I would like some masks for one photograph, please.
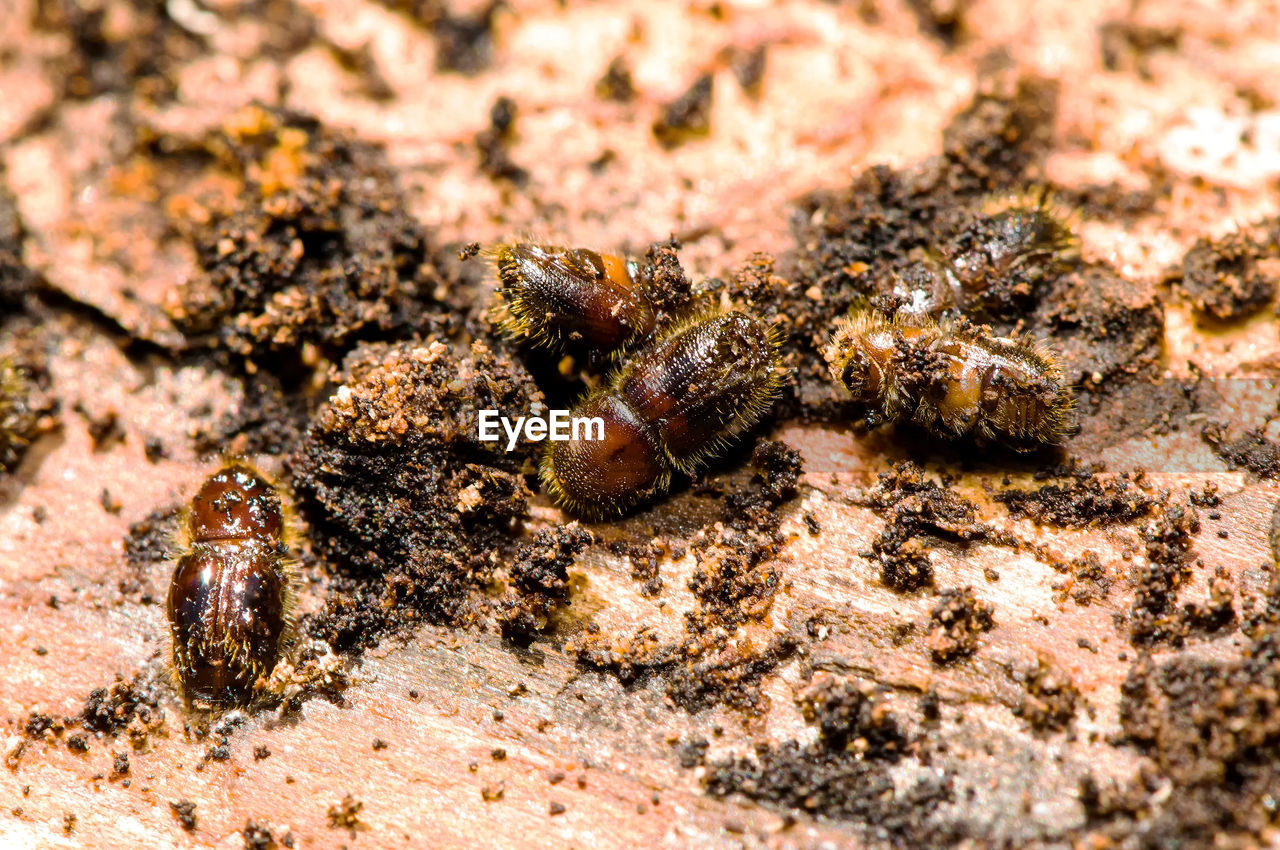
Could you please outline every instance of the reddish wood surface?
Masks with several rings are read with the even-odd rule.
[[[941,727],[967,794],[958,805],[1014,842],[1055,839],[1083,822],[1077,783],[1085,771],[1126,780],[1143,762],[1136,750],[1110,744],[1131,647],[1112,619],[1132,602],[1128,584],[1088,607],[1053,600],[1059,573],[1030,553],[981,544],[937,551],[938,586],[974,585],[996,608],[996,624],[972,660],[944,669],[931,664],[922,634],[895,644],[895,623],[926,623],[934,600],[886,590],[864,553],[884,519],[849,498],[893,463],[913,456],[959,478],[958,489],[981,505],[982,520],[1069,559],[1090,548],[1115,564],[1137,529],[1064,531],[1013,521],[982,489],[1002,468],[968,470],[903,439],[786,424],[777,435],[806,456],[805,490],[785,510],[784,585],[766,622],[746,626],[740,639],[765,643],[823,610],[839,625],[764,680],[769,709],[757,717],[722,707],[693,716],[670,705],[658,684],[626,688],[613,678],[581,672],[556,646],[589,619],[622,636],[648,625],[663,639],[679,634],[693,559],[661,564],[666,589],[655,600],[641,596],[623,561],[594,548],[574,566],[572,602],[555,636],[517,653],[489,632],[427,628],[368,654],[354,670],[343,708],[315,698],[291,721],[257,713],[231,736],[229,760],[199,765],[209,743],[188,738],[176,699],[146,752],[132,752],[127,739],[91,739],[88,754],[22,738],[21,727],[32,710],[72,716],[92,689],[163,664],[164,612],[121,593],[123,539],[131,523],[186,497],[209,465],[195,458],[188,435],[239,401],[224,378],[203,368],[131,362],[99,325],[69,314],[58,321],[52,368],[63,428],[39,443],[0,488],[0,708],[14,769],[0,770],[0,845],[16,847],[238,846],[247,819],[309,847],[858,846],[856,829],[704,795],[699,770],[680,767],[676,744],[683,736],[706,735],[712,757],[748,752],[754,738],[813,737],[792,700],[804,664],[881,682],[904,700],[934,687],[946,706]],[[975,3],[966,7],[967,39],[948,52],[900,2],[728,4],[721,20],[696,3],[515,3],[499,17],[496,64],[475,78],[435,72],[432,35],[372,1],[307,0],[324,39],[348,49],[367,45],[393,96],[373,101],[321,41],[283,62],[256,55],[261,26],[246,19],[217,32],[214,52],[180,66],[178,99],[149,111],[148,121],[187,135],[217,124],[254,97],[304,109],[386,147],[411,194],[414,214],[444,239],[483,240],[530,228],[576,243],[636,248],[672,232],[686,234],[685,262],[699,274],[723,274],[754,251],[787,251],[792,199],[883,160],[900,166],[938,152],[940,128],[973,93],[979,60],[1000,45],[1023,67],[1062,80],[1059,150],[1047,162],[1048,177],[1065,186],[1114,181],[1142,189],[1157,165],[1173,180],[1172,201],[1132,223],[1085,222],[1084,253],[1112,261],[1134,279],[1153,280],[1199,237],[1275,211],[1274,111],[1244,113],[1241,93],[1274,85],[1280,18],[1268,4],[1158,4],[1130,13],[1149,24],[1185,27],[1181,49],[1155,55],[1147,72],[1100,69],[1098,27],[1127,13],[1108,2]],[[28,0],[0,0],[0,162],[31,230],[27,258],[58,291],[97,308],[134,334],[162,341],[174,333],[160,305],[194,263],[183,243],[165,238],[151,200],[130,188],[130,163],[113,160],[111,129],[119,98],[61,101],[46,61],[69,49],[62,39],[30,31]],[[1280,487],[1225,468],[1193,430],[1130,439],[1098,453],[1114,471],[1145,467],[1155,488],[1220,487],[1222,520],[1206,523],[1193,544],[1202,561],[1179,600],[1204,600],[1213,569],[1224,568],[1241,596],[1266,588],[1267,532]],[[1268,369],[1280,353],[1274,316],[1209,332],[1173,303],[1166,314],[1168,372],[1185,377],[1190,359],[1214,376],[1260,375],[1235,420],[1254,426],[1276,405]],[[656,105],[679,94],[723,45],[770,43],[762,99],[750,101],[725,69],[717,70],[712,137],[667,154],[649,136]],[[1022,696],[1010,673],[1040,659],[1069,674],[1085,699],[1074,736],[1034,734],[1012,711]],[[521,104],[514,158],[534,175],[527,191],[502,190],[476,170],[470,142],[499,93]],[[623,526],[623,535],[692,527],[707,505],[688,493]],[[595,80],[616,53],[631,57],[641,100],[626,107],[593,98]],[[116,410],[128,438],[95,452],[77,402],[92,414]],[[328,810],[349,793],[363,804],[355,831],[329,826]],[[1199,657],[1233,658],[1240,635],[1186,649]],[[196,830],[183,831],[168,803],[195,802]],[[584,167],[610,147],[618,162],[601,178]],[[142,441],[162,437],[171,457],[148,464]],[[111,773],[113,752],[129,752],[129,784]],[[168,578],[159,566],[144,579],[159,599]],[[558,511],[538,500],[536,521],[558,523]],[[102,509],[104,487],[123,505],[115,515]],[[801,518],[808,511],[823,529],[811,537]],[[902,781],[931,768],[904,762]],[[211,4],[229,17],[238,2]]]

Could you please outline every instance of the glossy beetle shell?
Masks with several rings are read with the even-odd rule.
[[[693,472],[756,422],[776,397],[781,378],[778,361],[778,342],[774,330],[758,319],[739,311],[720,314],[700,314],[674,325],[631,356],[605,388],[589,396],[573,412],[573,416],[599,416],[604,422],[604,440],[594,441],[582,439],[549,443],[540,469],[544,486],[560,504],[579,516],[591,518],[620,515],[666,489],[673,471]]]
[[[271,675],[291,628],[292,576],[287,546],[283,542],[285,523],[281,499],[273,486],[257,472],[242,464],[231,464],[208,477],[192,500],[187,519],[189,545],[178,559],[166,599],[172,639],[172,664],[186,703],[199,708],[219,708],[250,703],[259,680]]]
[[[622,257],[584,249],[519,242],[499,245],[490,251],[508,314],[503,326],[512,337],[527,340],[536,345],[561,351],[575,346],[597,354],[614,353],[641,340],[654,330],[657,313],[645,294],[634,263]]]

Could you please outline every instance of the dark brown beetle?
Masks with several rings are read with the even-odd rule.
[[[244,463],[230,463],[207,478],[191,502],[187,517],[188,546],[178,559],[169,590],[167,606],[172,638],[172,661],[182,694],[189,706],[213,710],[251,702],[260,679],[268,677],[280,658],[292,627],[293,567],[284,541],[286,524],[281,497],[265,477]]]
[[[521,242],[497,245],[487,251],[496,269],[506,310],[503,327],[510,336],[562,353],[574,347],[602,355],[620,352],[644,339],[654,330],[658,314],[645,292],[635,263],[624,257],[583,249]]]
[[[775,399],[782,379],[776,330],[746,313],[697,314],[662,331],[651,343],[636,351],[604,388],[588,396],[572,413],[578,417],[599,417],[603,422],[603,440],[576,439],[549,443],[541,468],[542,483],[561,505],[586,519],[620,515],[668,488],[673,471],[692,473],[758,421]]]
[[[1017,451],[1028,451],[1041,446],[1061,444],[1074,428],[1075,400],[1053,352],[1030,336],[1007,338],[996,336],[990,328],[963,320],[939,322],[928,316],[900,313],[891,319],[870,308],[857,310],[839,323],[825,354],[833,379],[845,386],[857,401],[867,405],[869,424],[910,421],[945,439],[973,437],[981,442],[1002,444]]]

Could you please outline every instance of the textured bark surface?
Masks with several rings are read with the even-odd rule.
[[[1273,298],[1280,145],[1280,13],[1272,3],[866,2],[401,4],[355,0],[177,3],[0,0],[0,175],[24,228],[0,262],[35,273],[12,301],[0,275],[0,355],[37,357],[60,411],[0,483],[0,702],[7,766],[0,770],[0,845],[25,846],[650,846],[1106,845],[1274,841],[1279,685],[1271,639],[1279,603],[1269,544],[1280,454],[1269,436],[1280,350]],[[485,338],[488,280],[454,257],[459,246],[527,233],[634,254],[674,233],[691,279],[731,278],[756,251],[775,256],[799,336],[820,333],[865,282],[840,239],[870,217],[867,168],[919,175],[941,154],[952,176],[979,174],[970,103],[1023,98],[999,87],[1032,79],[1031,111],[1041,108],[1025,164],[988,151],[989,189],[1046,182],[1077,214],[1086,268],[1077,289],[1052,290],[1023,326],[1064,329],[1057,343],[1081,390],[1081,431],[1060,455],[1018,456],[939,444],[916,432],[854,429],[819,375],[808,373],[759,435],[794,447],[804,461],[797,494],[775,506],[781,543],[754,549],[733,536],[734,496],[753,492],[750,441],[693,486],[622,522],[599,524],[568,570],[568,599],[529,643],[505,639],[490,609],[455,619],[433,616],[316,658],[295,702],[213,722],[185,716],[165,673],[169,519],[225,452],[248,451],[268,472],[285,474],[355,339]],[[271,201],[245,192],[314,166],[324,173],[305,199],[344,227],[355,276],[398,291],[315,319],[282,293],[209,331],[195,328],[179,285],[218,285],[222,223],[250,232]],[[924,545],[934,581],[920,591],[891,590],[881,578],[889,526]],[[304,523],[300,612],[305,630],[344,587]],[[272,151],[245,153],[242,128],[276,107],[310,115],[300,155],[282,130]],[[506,550],[567,519],[537,493]],[[974,200],[977,190],[920,177],[942,206]],[[1214,240],[1253,227],[1253,255],[1235,239],[1215,266]],[[1007,494],[1052,483],[1070,491],[1039,502]],[[659,535],[656,587],[637,552]],[[299,287],[330,285],[338,272],[302,269]],[[1098,339],[1073,331],[1099,315],[1112,322]],[[730,556],[740,547],[765,556],[743,567]],[[325,172],[314,151],[350,170]]]

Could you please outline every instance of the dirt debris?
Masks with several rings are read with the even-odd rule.
[[[525,185],[529,179],[529,171],[512,161],[510,149],[517,138],[515,126],[518,105],[508,96],[499,96],[490,108],[490,125],[475,136],[475,145],[479,159],[479,167],[481,171],[495,181],[506,181],[517,187]]]
[[[138,7],[132,9],[132,14],[109,16],[101,5],[80,0],[50,0],[36,5],[35,25],[41,30],[59,33],[70,40],[71,46],[57,66],[65,98],[86,99],[104,94],[134,91],[151,100],[165,102],[175,96],[177,88],[169,70],[174,63],[188,61],[205,52],[208,48],[199,35],[185,29],[158,8]]]
[[[769,440],[758,442],[752,453],[751,464],[754,471],[752,484],[759,487],[760,496],[765,502],[779,505],[796,497],[799,478],[802,473],[802,459],[800,453],[783,442]]]
[[[489,408],[526,416],[543,398],[523,367],[476,342],[466,354],[457,354],[439,340],[427,343],[371,344],[357,349],[345,362],[341,384],[318,416],[290,465],[304,515],[312,522],[314,546],[337,570],[324,609],[304,625],[308,633],[343,651],[375,645],[382,636],[422,620],[459,624],[478,618],[479,594],[514,543],[512,525],[525,515],[534,448],[529,443],[508,454],[497,444],[477,440],[478,411]]]
[[[966,18],[974,5],[974,0],[909,0],[907,5],[916,16],[921,29],[940,40],[947,48],[954,48],[969,35],[966,22]]]
[[[1064,731],[1074,720],[1081,698],[1079,690],[1069,675],[1051,665],[1043,659],[1039,659],[1029,671],[1019,671],[1013,675],[1023,686],[1023,696],[1021,701],[1014,709],[1014,714],[1025,720],[1033,730],[1040,733]]]
[[[491,66],[494,60],[496,48],[494,25],[498,14],[506,5],[500,0],[494,0],[468,13],[454,13],[449,5],[439,0],[416,0],[418,11],[416,16],[430,26],[436,37],[436,66],[439,70],[471,75],[479,74]]]
[[[275,850],[282,844],[287,847],[294,845],[291,833],[282,842],[277,842],[270,827],[257,821],[251,819],[246,822],[241,834],[246,850]]]
[[[667,557],[677,561],[676,552],[679,551],[679,557],[683,557],[683,549],[676,550],[665,540],[656,540],[650,543],[623,541],[612,541],[608,546],[609,551],[613,554],[627,558],[631,568],[631,580],[641,583],[641,594],[647,597],[659,596],[665,585],[661,573],[661,564]]]
[[[161,700],[165,698],[164,690],[153,674],[140,671],[129,681],[119,680],[109,687],[94,689],[85,701],[79,719],[85,729],[111,735],[116,735],[134,725],[135,719],[145,727],[162,718]]]
[[[977,505],[953,491],[945,484],[929,479],[921,468],[912,462],[905,462],[893,471],[880,474],[878,484],[868,492],[862,502],[871,507],[889,512],[889,520],[872,544],[871,552],[865,555],[879,564],[881,579],[886,586],[901,592],[916,591],[933,584],[934,571],[928,553],[932,546],[930,541],[940,538],[963,544],[986,537],[988,530],[977,521]]]
[[[619,103],[628,103],[635,100],[637,93],[629,66],[624,56],[618,56],[612,59],[596,84],[595,93],[598,98]]]
[[[1274,300],[1280,272],[1280,244],[1277,240],[1280,224],[1272,221],[1260,236],[1250,232],[1235,232],[1217,240],[1205,238],[1198,240],[1186,254],[1180,270],[1168,274],[1165,279],[1178,281],[1184,294],[1200,314],[1221,322],[1235,321],[1259,310]]]
[[[5,173],[0,169],[0,307],[7,311],[16,310],[24,305],[30,292],[37,282],[37,275],[25,264],[23,246],[27,233],[19,213],[16,200],[3,180]]]
[[[1102,831],[1114,835],[1126,834],[1141,818],[1144,846],[1165,846],[1174,839],[1195,846],[1209,846],[1224,832],[1257,836],[1275,825],[1267,803],[1280,779],[1278,772],[1280,669],[1276,630],[1268,625],[1251,641],[1241,659],[1218,661],[1182,656],[1159,662],[1144,653],[1130,671],[1122,690],[1121,722],[1125,735],[1151,759],[1151,767],[1129,785],[1097,792],[1110,819]],[[1142,793],[1143,788],[1167,784],[1173,793],[1154,796]]]
[[[678,254],[682,244],[674,237],[665,241],[654,243],[647,247],[640,273],[646,294],[657,310],[659,324],[673,319],[689,308],[694,299],[694,289],[692,281],[680,262]]]
[[[1267,437],[1262,428],[1245,430],[1239,437],[1232,439],[1228,437],[1226,425],[1212,421],[1201,430],[1201,437],[1227,465],[1229,469],[1245,468],[1262,479],[1274,479],[1280,476],[1280,443]]]
[[[744,636],[740,629],[767,617],[781,584],[782,573],[776,557],[785,540],[779,531],[781,506],[795,496],[801,458],[792,448],[774,441],[760,441],[751,456],[756,472],[746,486],[732,487],[722,480],[703,492],[718,492],[724,500],[724,518],[689,536],[689,550],[698,563],[687,585],[694,595],[696,606],[684,615],[684,636],[677,642],[664,644],[645,628],[630,637],[606,634],[593,623],[569,640],[565,648],[576,656],[582,668],[610,672],[626,684],[653,675],[663,680],[667,697],[691,714],[722,703],[754,712],[763,710],[760,686],[764,677],[794,655],[801,639],[787,632],[763,641]]]
[[[947,846],[966,835],[963,825],[943,812],[954,797],[953,780],[944,773],[918,779],[897,790],[889,768],[902,756],[907,743],[898,718],[886,709],[873,689],[861,681],[816,677],[796,698],[804,717],[819,728],[818,741],[810,745],[792,741],[758,743],[752,754],[707,763],[702,783],[713,797],[739,794],[774,809],[803,811],[814,816],[858,823],[870,838],[897,846]]]
[[[291,377],[282,378],[264,371],[242,379],[243,401],[219,418],[198,427],[193,437],[193,447],[204,457],[215,457],[228,451],[229,446],[237,453],[279,455],[286,454],[302,442],[311,417],[319,403],[311,385],[295,386]]]
[[[193,832],[196,828],[197,822],[196,813],[196,803],[192,801],[184,799],[170,802],[169,806],[174,817],[179,823],[183,829],[189,832]]]
[[[359,814],[364,806],[363,802],[356,799],[348,792],[339,804],[331,805],[328,810],[329,827],[333,829],[344,828],[354,832],[360,824]]]
[[[684,93],[663,108],[661,117],[654,121],[651,132],[662,148],[671,149],[711,134],[711,110],[714,91],[714,75],[707,73],[698,77]]]
[[[1139,377],[1152,377],[1163,349],[1164,327],[1164,307],[1154,286],[1125,278],[1111,267],[1095,263],[1085,263],[1061,276],[1049,287],[1030,318],[1030,327],[1053,341],[1067,379],[1085,392],[1096,395],[1109,393]]]
[[[32,443],[59,428],[58,414],[61,405],[55,393],[49,368],[46,340],[36,324],[23,316],[3,324],[0,334],[0,477],[16,466]]]
[[[1238,616],[1235,605],[1235,589],[1230,578],[1220,566],[1209,581],[1209,596],[1204,602],[1196,601],[1184,603],[1181,612],[1181,619],[1188,633],[1197,633],[1203,635],[1212,635],[1228,629],[1237,624]]]
[[[516,641],[527,641],[547,626],[548,620],[558,608],[569,603],[569,569],[578,554],[595,540],[594,535],[575,524],[554,529],[539,531],[531,543],[521,544],[508,571],[511,586],[500,602],[498,617],[504,635]]]
[[[122,547],[125,564],[130,573],[129,577],[121,579],[119,585],[121,592],[131,595],[141,593],[146,586],[149,574],[167,561],[172,553],[181,525],[182,506],[175,504],[155,509],[142,519],[130,524],[129,529],[122,542]]]
[[[806,721],[817,725],[821,744],[830,750],[850,752],[869,758],[893,760],[902,755],[907,745],[907,739],[897,719],[888,709],[876,688],[865,681],[825,674],[816,674],[797,695],[796,702]]]
[[[1069,598],[1077,604],[1083,606],[1099,602],[1107,598],[1116,582],[1115,578],[1102,561],[1096,552],[1087,549],[1082,555],[1067,562],[1054,562],[1050,565],[1060,572],[1065,572],[1069,577],[1067,581],[1053,584],[1055,601],[1060,603]]]
[[[960,588],[950,588],[939,592],[939,600],[931,613],[932,626],[926,640],[933,662],[940,665],[949,664],[975,653],[980,645],[979,639],[981,634],[994,628],[994,606],[976,597],[972,587],[967,586]]]
[[[1034,490],[1006,489],[994,494],[992,499],[1005,505],[1012,517],[1030,519],[1038,523],[1069,528],[1092,527],[1126,523],[1150,515],[1157,502],[1148,492],[1149,487],[1142,472],[1105,476],[1099,470],[1081,466],[1072,466],[1062,471],[1068,476],[1066,482],[1046,484]]]
[[[1151,79],[1153,74],[1150,62],[1160,54],[1176,52],[1182,44],[1184,33],[1180,27],[1148,25],[1125,19],[1104,22],[1099,28],[1098,34],[1102,66],[1109,71],[1133,71],[1145,79]]]
[[[324,126],[309,116],[254,106],[241,111],[205,146],[239,165],[245,184],[235,207],[195,235],[199,274],[181,287],[167,308],[175,325],[188,339],[231,352],[277,374],[305,373],[318,354],[337,360],[360,337],[428,331],[466,317],[465,309],[446,321],[433,296],[447,289],[433,266],[433,249],[423,228],[407,213],[382,150]]]
[[[1179,646],[1186,635],[1187,623],[1175,608],[1180,589],[1190,577],[1194,558],[1191,539],[1200,529],[1198,512],[1189,505],[1165,504],[1156,516],[1144,527],[1142,534],[1146,552],[1145,562],[1135,568],[1136,591],[1130,614],[1130,639],[1136,646],[1168,640]]]

